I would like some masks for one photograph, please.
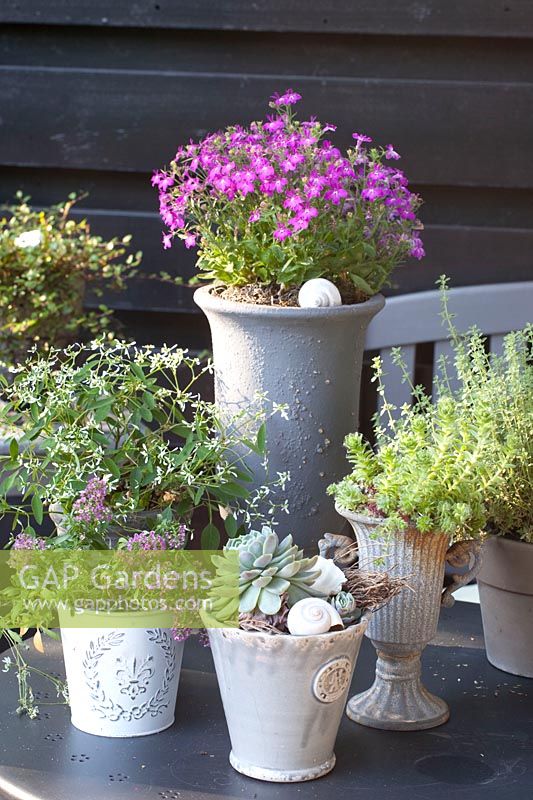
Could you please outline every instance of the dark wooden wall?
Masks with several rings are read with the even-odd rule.
[[[339,124],[337,142],[347,145],[353,129],[365,131],[382,143],[393,142],[404,156],[403,167],[425,201],[423,215],[428,258],[397,271],[395,292],[430,288],[441,271],[451,275],[454,285],[533,279],[533,1],[521,0],[255,0],[0,0],[0,201],[8,201],[20,186],[39,204],[56,202],[72,190],[85,189],[91,192],[83,207],[97,231],[107,235],[132,232],[137,246],[145,252],[145,270],[192,274],[193,255],[177,247],[166,253],[161,250],[156,196],[149,183],[150,171],[172,158],[178,144],[234,121],[245,122],[262,116],[270,93],[291,86],[303,93],[302,111]],[[139,280],[126,294],[108,299],[138,341],[176,341],[195,348],[207,344],[206,325],[193,308],[190,291]]]

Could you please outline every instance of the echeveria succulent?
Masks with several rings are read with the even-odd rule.
[[[358,607],[355,599],[351,593],[344,591],[340,591],[339,593],[330,599],[330,603],[339,613],[344,623],[349,624],[353,622],[361,616],[361,609]]]
[[[305,558],[302,551],[293,542],[292,536],[288,535],[280,542],[277,534],[265,525],[261,531],[252,531],[248,534],[231,540],[226,547],[226,551],[238,551],[239,563],[238,609],[240,613],[249,613],[257,610],[267,615],[276,614],[280,609],[285,595],[289,606],[306,596],[316,596],[322,594],[313,590],[312,585],[319,575],[319,571],[315,569],[317,557]],[[217,569],[217,582],[221,587],[226,576],[229,584],[232,579],[233,564],[224,556],[212,556]],[[228,609],[235,602],[234,598],[228,600]]]

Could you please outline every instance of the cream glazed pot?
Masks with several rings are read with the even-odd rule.
[[[60,612],[61,635],[68,688],[72,725],[89,734],[110,737],[134,737],[157,733],[173,725],[184,643],[175,641],[170,628],[158,627],[168,623],[168,614],[139,612],[140,618],[135,622],[147,627],[121,627],[127,614],[115,613],[118,628],[100,627],[101,615],[84,611],[85,624],[95,627],[68,627],[75,623],[68,614]]]
[[[360,622],[341,631],[308,636],[276,635],[232,629],[210,629],[209,634],[214,661],[231,741],[230,763],[238,772],[257,779],[274,782],[295,782],[312,780],[330,772],[335,764],[334,747],[353,672],[368,619],[365,615]]]
[[[478,541],[460,542],[450,547],[448,535],[441,533],[422,533],[413,528],[389,534],[379,534],[379,519],[347,511],[337,507],[338,512],[350,522],[357,538],[359,563],[361,569],[388,571],[407,579],[408,586],[385,606],[374,613],[366,632],[378,654],[374,684],[366,691],[350,699],[346,714],[354,721],[371,727],[393,730],[420,730],[437,726],[447,721],[450,713],[445,701],[429,692],[421,682],[421,655],[425,647],[436,635],[441,605],[452,606],[454,602],[452,592],[476,576],[481,564],[480,558],[481,546]],[[447,562],[454,567],[466,567],[468,571],[447,577],[449,585],[444,589],[445,566]]]

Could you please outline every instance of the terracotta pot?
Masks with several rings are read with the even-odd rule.
[[[333,501],[326,494],[327,485],[341,479],[345,469],[344,437],[358,427],[359,395],[362,361],[367,325],[384,306],[384,299],[380,294],[361,304],[318,308],[266,306],[228,301],[212,293],[209,286],[195,291],[194,299],[207,316],[211,329],[215,370],[215,399],[225,416],[230,419],[243,410],[258,409],[264,404],[257,398],[268,395],[267,407],[273,403],[284,404],[288,410],[288,421],[277,413],[267,423],[267,449],[269,456],[269,476],[274,477],[279,473],[290,472],[290,479],[284,491],[276,490],[271,497],[276,503],[288,502],[291,524],[306,549],[314,549],[318,538],[337,523]],[[251,489],[263,485],[265,477],[260,458],[246,455],[246,462],[256,475]],[[286,515],[280,511],[278,518],[285,521]]]
[[[479,542],[459,543],[450,548],[448,535],[440,533],[421,533],[415,529],[380,535],[378,519],[357,514],[338,508],[339,513],[349,521],[357,537],[360,569],[385,570],[406,578],[409,586],[373,615],[366,634],[372,641],[378,655],[375,680],[371,688],[351,699],[347,707],[347,714],[352,720],[371,727],[394,730],[418,730],[434,727],[444,723],[449,717],[449,709],[444,700],[431,694],[421,682],[421,653],[436,633],[441,604],[453,605],[451,593],[472,578],[479,568]],[[455,566],[471,565],[469,572],[451,580],[450,588],[444,590],[445,565],[447,560]]]
[[[487,657],[491,664],[505,672],[526,677],[533,678],[533,544],[501,536],[488,539],[484,545],[483,565],[478,577],[479,592]]]
[[[209,636],[232,746],[229,761],[238,772],[262,780],[276,782],[292,782],[312,780],[332,771],[335,763],[334,747],[362,637],[367,625],[367,616],[361,622],[342,631],[309,636],[274,635],[231,629],[210,629]]]

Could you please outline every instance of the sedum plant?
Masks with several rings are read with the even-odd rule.
[[[134,275],[142,254],[128,253],[132,236],[107,240],[93,234],[86,219],[75,220],[70,217],[71,210],[78,198],[73,194],[64,202],[41,211],[31,208],[28,199],[19,192],[16,197],[16,204],[6,207],[7,215],[0,218],[0,291],[2,298],[0,314],[0,362],[9,367],[24,359],[29,348],[34,345],[41,349],[51,346],[63,346],[75,339],[79,328],[85,328],[97,336],[109,328],[111,311],[103,305],[97,311],[83,311],[84,289],[90,285],[93,294],[102,295],[102,284],[117,290],[123,289],[126,280]]]
[[[394,268],[411,256],[420,259],[424,255],[417,212],[421,199],[409,190],[407,179],[395,163],[400,157],[390,144],[386,148],[370,146],[370,137],[354,132],[354,145],[344,156],[328,137],[336,126],[321,123],[313,117],[300,122],[292,108],[302,97],[290,89],[283,94],[273,96],[270,103],[272,113],[266,120],[253,122],[247,127],[235,125],[179,148],[169,168],[155,172],[151,183],[158,188],[161,216],[167,229],[163,236],[163,246],[169,249],[177,238],[188,248],[198,247],[197,265],[202,278],[229,286],[260,284],[274,289],[297,287],[312,278],[324,277],[354,290],[363,298],[376,294],[388,281]]]
[[[251,450],[260,454],[264,452],[265,429],[261,412],[252,419],[244,412],[229,425],[221,423],[215,405],[200,399],[197,381],[212,368],[177,347],[139,347],[123,342],[94,342],[40,354],[17,369],[12,384],[1,378],[7,402],[0,413],[25,429],[23,441],[12,438],[8,454],[0,457],[3,479],[0,488],[0,514],[12,516],[12,531],[34,537],[33,518],[39,526],[45,513],[59,504],[63,532],[56,543],[66,547],[107,547],[104,534],[110,526],[140,530],[147,528],[147,518],[131,523],[140,512],[151,512],[156,522],[148,521],[155,533],[178,532],[181,523],[188,524],[194,512],[202,508],[208,519],[202,533],[202,547],[217,549],[220,535],[214,521],[221,506],[226,510],[226,530],[235,535],[237,508],[246,502],[255,506],[246,485],[251,476],[242,459]],[[258,434],[254,440],[242,437],[238,430],[255,426]],[[14,506],[8,496],[14,486],[22,496],[22,501]]]
[[[253,530],[248,534],[230,539],[225,548],[225,552],[237,550],[239,561],[239,575],[238,596],[227,601],[225,611],[229,614],[234,613],[237,607],[240,613],[249,613],[257,611],[267,615],[273,615],[279,612],[285,599],[289,607],[305,596],[315,595],[313,584],[320,574],[320,570],[316,568],[318,557],[305,558],[302,551],[294,543],[290,534],[280,542],[277,534],[269,526],[263,526],[260,532]],[[223,555],[212,557],[217,570],[216,586],[230,585],[233,578],[233,560],[228,559]]]

